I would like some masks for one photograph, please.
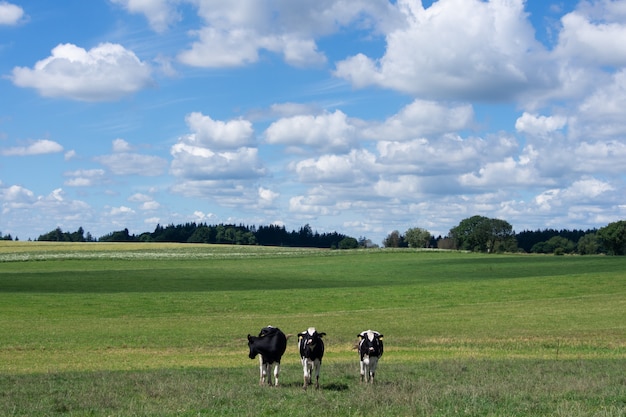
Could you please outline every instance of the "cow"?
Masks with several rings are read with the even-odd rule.
[[[307,330],[298,334],[298,343],[304,375],[304,383],[303,388],[305,391],[312,382],[313,373],[315,374],[316,388],[319,388],[319,377],[322,359],[324,354],[324,343],[322,338],[327,333],[319,332],[313,327],[309,327]]]
[[[367,382],[373,383],[378,362],[384,351],[383,344],[383,335],[376,331],[367,330],[356,335],[359,339],[358,349],[360,357],[360,371],[361,381],[367,380]]]
[[[280,361],[286,349],[287,343],[287,337],[278,327],[268,326],[261,329],[258,337],[248,334],[249,358],[254,359],[258,354],[260,361],[260,385],[265,385],[266,381],[268,385],[272,385],[271,376],[271,368],[274,364],[274,385],[279,386]]]

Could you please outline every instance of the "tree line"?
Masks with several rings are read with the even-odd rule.
[[[599,229],[577,230],[562,230],[548,229],[532,231],[525,230],[519,233],[515,233],[511,225],[507,221],[477,215],[464,219],[456,226],[452,228],[447,236],[435,238],[427,230],[420,228],[412,228],[407,230],[403,236],[396,230],[389,234],[383,241],[384,247],[430,247],[434,248],[464,250],[479,252],[496,253],[509,252],[544,253],[561,255],[574,253],[584,255],[593,254],[626,255],[626,220],[611,223]]]
[[[490,253],[515,252],[561,254],[597,254],[626,255],[626,220],[617,221],[599,229],[571,230],[562,229],[526,230],[516,233],[507,221],[477,215],[464,219],[445,236],[434,237],[428,230],[418,227],[410,228],[403,234],[394,229],[382,242],[383,247],[436,248]],[[126,229],[109,233],[96,239],[81,227],[76,232],[64,232],[59,228],[38,237],[37,241],[88,242],[170,242],[304,247],[340,249],[379,247],[370,240],[364,237],[355,238],[336,232],[319,234],[308,223],[297,230],[287,231],[285,227],[277,225],[257,226],[226,224],[211,225],[193,222],[177,225],[157,225],[154,231],[133,235]],[[0,239],[12,240],[11,235],[3,236],[0,232]]]
[[[320,233],[312,230],[311,226],[307,224],[299,229],[288,232],[284,226],[273,225],[257,227],[253,226],[226,224],[209,225],[205,223],[191,223],[164,226],[158,224],[153,232],[145,232],[138,235],[131,234],[127,228],[112,232],[95,239],[89,234],[85,235],[82,226],[75,232],[64,232],[59,228],[38,237],[37,241],[84,242],[157,242],[197,243],[248,245],[305,247],[342,249],[358,248],[358,243],[356,239],[336,232],[328,233]]]

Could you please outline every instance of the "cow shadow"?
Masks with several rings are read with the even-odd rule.
[[[321,384],[320,389],[339,392],[342,391],[346,391],[349,389],[349,385],[344,383],[330,383],[328,384]]]
[[[310,385],[306,390],[319,390],[340,392],[349,390],[349,385],[344,383],[337,383],[331,382],[333,383],[320,384],[319,389],[316,389],[314,385]],[[289,382],[287,383],[281,383],[278,388],[282,387],[291,389],[293,388],[302,389],[302,382]]]

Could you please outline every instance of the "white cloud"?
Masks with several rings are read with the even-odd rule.
[[[233,151],[223,151],[215,152],[208,148],[195,146],[184,143],[179,143],[172,146],[171,153],[174,159],[171,164],[171,173],[177,177],[197,180],[218,179],[241,179],[262,176],[265,170],[261,168],[258,156],[258,150],[254,148],[242,147]]]
[[[338,63],[335,74],[348,80],[357,87],[376,85],[424,97],[437,98],[496,100],[511,98],[537,83],[544,84],[551,78],[545,70],[541,71],[543,48],[535,39],[533,28],[527,19],[523,0],[498,1],[460,0],[439,0],[426,9],[418,2],[405,0],[397,2],[397,7],[404,13],[405,23],[386,34],[387,47],[383,58],[376,59],[359,54]]]
[[[103,43],[87,51],[73,44],[60,44],[52,50],[51,56],[37,62],[33,68],[17,67],[13,69],[11,78],[16,86],[35,88],[42,95],[48,97],[61,97],[84,101],[102,101],[115,100],[138,91],[151,84],[150,67],[139,60],[135,54],[118,44]]]
[[[282,55],[287,63],[294,66],[315,65],[326,62],[326,57],[317,49],[316,38],[336,32],[342,27],[356,21],[363,26],[378,27],[390,25],[386,19],[392,9],[386,0],[370,0],[354,1],[349,3],[325,0],[290,2],[292,1],[262,2],[254,0],[233,0],[229,2],[217,2],[213,0],[198,0],[198,15],[204,20],[205,26],[191,33],[197,39],[189,49],[179,54],[179,60],[189,65],[207,67],[217,67],[238,66],[258,61],[260,51],[265,50]]]
[[[293,213],[308,215],[318,216],[323,215],[327,215],[331,214],[331,210],[327,207],[319,204],[321,203],[315,198],[317,197],[309,195],[310,196],[295,196],[289,199],[289,211]]]
[[[21,7],[6,1],[0,1],[0,26],[5,25],[15,25],[21,22],[25,17],[24,11]]]
[[[624,108],[626,108],[626,70],[623,69],[613,74],[608,83],[598,83],[597,87],[581,102],[572,118],[570,130],[572,137],[577,138],[605,138],[621,140],[626,134],[626,123],[624,123]]]
[[[145,155],[134,153],[127,153],[116,153],[109,155],[104,155],[93,158],[98,162],[108,168],[113,174],[122,176],[127,175],[154,176],[162,175],[165,171],[167,166],[167,161],[161,157],[149,155]]]
[[[21,146],[9,148],[5,149],[1,151],[2,155],[9,156],[26,156],[46,154],[54,153],[58,153],[63,151],[63,147],[57,142],[45,139],[33,141],[26,146]]]
[[[120,5],[126,9],[131,13],[140,13],[145,15],[153,29],[158,32],[163,32],[171,25],[181,20],[181,15],[175,9],[176,0],[111,0],[112,2]]]
[[[105,171],[101,169],[92,169],[90,170],[82,170],[67,172],[63,175],[70,178],[64,182],[65,185],[75,187],[86,187],[93,186],[99,183],[104,179],[105,175]]]
[[[119,206],[121,207],[112,207],[108,213],[112,216],[116,216],[133,214],[136,212],[135,211],[128,207],[124,206]]]
[[[133,202],[139,202],[143,203],[145,202],[152,201],[152,197],[148,195],[140,193],[135,193],[128,198],[128,201]]]
[[[170,173],[181,180],[190,184],[179,184],[173,189],[185,194],[197,192],[198,187],[202,188],[210,181],[217,180],[222,181],[241,180],[259,177],[265,175],[265,170],[262,166],[258,154],[258,149],[245,145],[252,144],[253,134],[252,124],[248,121],[243,119],[233,120],[225,122],[213,119],[200,113],[194,112],[186,117],[186,122],[193,133],[180,137],[177,143],[169,149],[173,159],[170,166]]]
[[[11,26],[16,25],[22,21],[25,17],[24,10],[19,6],[10,3],[6,1],[0,1],[0,26],[4,25]]]
[[[132,150],[132,148],[130,144],[126,141],[124,139],[118,138],[113,141],[113,152],[117,153],[124,152],[128,152]]]
[[[280,195],[280,194],[269,189],[263,187],[259,187],[258,190],[259,203],[258,203],[260,207],[266,207],[271,206],[274,202]]]
[[[418,139],[400,142],[396,141],[381,141],[376,145],[380,156],[379,162],[387,166],[389,172],[432,175],[445,174],[458,174],[477,169],[485,163],[496,161],[513,154],[517,149],[518,144],[514,139],[506,135],[490,136],[483,138],[474,137],[462,138],[456,135],[445,135],[436,139]]]
[[[626,65],[626,45],[623,41],[626,36],[626,25],[624,21],[625,16],[614,15],[611,10],[601,10],[601,6],[606,5],[608,2],[600,1],[595,3],[593,10],[585,10],[591,14],[602,14],[594,21],[593,17],[578,10],[561,17],[562,29],[559,35],[559,42],[555,53],[568,59],[574,59],[583,61],[583,63],[604,66],[609,65],[619,67]],[[611,9],[615,9],[621,2],[611,2]],[[580,2],[588,5],[592,3]]]
[[[186,117],[186,122],[190,129],[193,133],[184,138],[185,143],[192,145],[214,149],[236,149],[243,146],[247,146],[252,143],[253,135],[253,130],[251,122],[242,119],[232,120],[226,122],[213,120],[210,116],[206,116],[198,112],[193,112]]]
[[[271,144],[281,144],[298,148],[305,146],[323,150],[346,151],[355,143],[357,131],[354,121],[350,120],[343,112],[337,110],[332,113],[326,112],[318,116],[308,115],[301,115],[284,118],[272,123],[265,132],[266,141]]]
[[[459,177],[459,181],[461,185],[465,186],[483,188],[494,188],[501,189],[506,187],[519,186],[530,186],[538,184],[540,180],[535,169],[531,166],[520,163],[509,157],[502,161],[488,163],[483,166],[475,173],[464,174]]]
[[[35,196],[32,191],[21,186],[13,185],[6,188],[0,188],[0,194],[2,202],[3,212],[4,213],[8,212],[12,208],[16,208],[25,205],[33,203],[35,200]]]
[[[140,205],[140,209],[146,211],[153,211],[157,210],[161,207],[160,203],[159,203],[155,201],[146,201]]]
[[[566,118],[562,116],[540,116],[534,115],[524,112],[523,115],[518,118],[515,124],[515,127],[518,132],[527,133],[531,135],[542,136],[564,128],[567,122]]]
[[[455,105],[447,106],[438,102],[422,100],[415,100],[382,123],[367,129],[364,133],[368,138],[391,141],[392,140],[399,141],[458,131],[472,127],[474,113],[471,105]]]
[[[348,183],[359,184],[375,178],[380,169],[377,165],[374,155],[367,151],[361,151],[353,150],[349,154],[343,155],[324,155],[316,159],[308,159],[290,164],[290,169],[296,172],[300,181],[304,183]]]

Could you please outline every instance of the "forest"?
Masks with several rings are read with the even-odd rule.
[[[452,249],[491,253],[537,253],[563,255],[568,254],[588,255],[593,254],[626,255],[626,220],[617,221],[599,229],[574,230],[560,229],[526,230],[516,233],[507,221],[479,216],[473,216],[463,220],[449,231],[449,235],[435,237],[427,230],[419,227],[411,228],[404,233],[394,230],[380,243],[387,248],[402,247]],[[228,224],[211,225],[204,223],[191,222],[183,224],[157,225],[153,232],[145,232],[138,235],[131,234],[127,228],[95,238],[81,227],[73,232],[64,232],[59,227],[38,237],[37,241],[76,242],[167,242],[302,247],[338,249],[375,248],[380,246],[365,237],[356,238],[336,232],[319,234],[308,223],[297,230],[287,231],[285,227],[277,225],[255,226]],[[3,236],[0,232],[0,239],[12,241],[11,235]]]

